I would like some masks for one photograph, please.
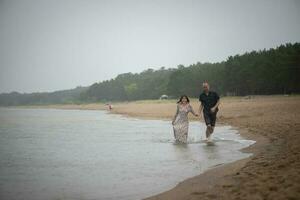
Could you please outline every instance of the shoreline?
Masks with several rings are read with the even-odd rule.
[[[186,179],[170,190],[157,194],[145,199],[200,199],[291,199],[296,199],[300,198],[300,150],[299,146],[300,139],[298,135],[300,130],[300,124],[297,119],[300,119],[300,96],[294,96],[287,97],[283,96],[256,96],[248,99],[237,97],[222,98],[217,124],[221,125],[226,124],[236,128],[241,136],[247,139],[256,141],[254,144],[241,150],[242,152],[253,153],[250,157],[210,169],[194,177]],[[170,120],[175,111],[175,100],[160,101],[156,100],[150,100],[148,101],[143,101],[120,103],[116,103],[110,113],[115,114],[120,114],[124,116],[151,119],[155,119]],[[21,108],[46,108],[65,109],[106,110],[105,104],[86,104],[84,105],[59,105],[37,106],[21,106]],[[197,110],[197,100],[191,99],[191,105]],[[192,122],[198,119],[191,117]]]
[[[195,199],[189,197],[193,196],[196,199],[204,197],[202,196],[207,196],[207,199],[219,199],[217,195],[211,190],[216,186],[221,184],[226,187],[231,187],[231,185],[226,179],[226,177],[235,174],[247,164],[251,159],[259,150],[261,148],[269,143],[265,137],[251,136],[246,129],[241,129],[237,127],[231,127],[237,130],[240,135],[245,139],[255,141],[255,143],[249,146],[239,150],[240,151],[246,153],[251,153],[252,155],[247,158],[242,159],[228,163],[223,164],[210,168],[203,172],[198,175],[188,178],[180,182],[174,187],[167,191],[144,198],[144,200],[174,200],[191,199]],[[221,125],[229,125],[225,123]]]

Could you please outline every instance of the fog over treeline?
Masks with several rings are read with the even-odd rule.
[[[203,81],[208,81],[212,89],[224,96],[227,95],[260,95],[283,94],[300,94],[300,43],[289,44],[289,43],[275,48],[261,50],[257,51],[247,52],[241,55],[229,56],[224,62],[210,63],[196,63],[188,66],[178,65],[177,69],[161,67],[159,70],[147,69],[140,73],[123,73],[112,79],[95,83],[88,87],[78,87],[74,89],[53,92],[33,93],[28,94],[15,92],[9,93],[4,93],[0,95],[0,105],[4,106],[21,105],[53,104],[78,103],[117,101],[127,101],[149,99],[158,99],[161,95],[165,94],[175,98],[182,94],[186,94],[191,97],[197,97],[201,91],[201,86]]]

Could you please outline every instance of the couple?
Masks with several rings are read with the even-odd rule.
[[[213,133],[215,125],[217,112],[218,112],[218,107],[220,103],[219,97],[217,93],[209,90],[209,85],[206,81],[203,84],[203,92],[199,95],[199,100],[201,103],[199,109],[199,114],[195,113],[192,107],[189,103],[189,99],[186,95],[182,95],[177,103],[177,110],[172,122],[174,132],[174,136],[177,143],[187,143],[188,131],[189,122],[188,119],[188,114],[190,111],[193,115],[198,117],[203,110],[203,116],[207,127],[206,130],[206,134],[207,142],[211,142],[211,134]]]

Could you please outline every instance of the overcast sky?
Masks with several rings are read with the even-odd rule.
[[[129,72],[140,72],[148,68],[175,67],[180,64],[187,65],[198,62],[217,62],[225,60],[230,55],[241,54],[248,51],[274,47],[289,42],[300,42],[300,0],[259,0],[255,1],[227,0],[211,1],[189,0],[175,1],[153,0],[145,1],[141,0],[131,1],[121,0],[117,1],[61,0],[18,0],[0,0],[0,92],[33,92],[52,91],[73,88],[80,85],[85,86],[104,80],[113,78],[120,73]]]

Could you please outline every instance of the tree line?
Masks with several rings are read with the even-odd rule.
[[[88,89],[88,87],[77,87],[74,89],[57,91],[53,92],[47,92],[25,93],[21,93],[17,92],[5,93],[0,94],[0,106],[8,106],[27,105],[37,105],[54,104],[58,104],[77,103],[81,103],[79,99],[82,92]]]
[[[82,101],[109,101],[107,100],[115,101],[149,99],[157,99],[160,95],[165,94],[173,97],[177,97],[182,94],[186,94],[192,97],[197,97],[201,91],[202,83],[207,80],[213,89],[223,95],[259,95],[282,94],[300,93],[300,42],[293,44],[288,44],[267,50],[254,51],[240,55],[230,56],[226,61],[217,63],[198,63],[187,66],[180,65],[175,69],[166,69],[163,67],[158,70],[149,69],[137,74],[130,73],[122,74],[111,80],[93,84],[89,89],[81,94]]]
[[[43,95],[39,93],[27,94],[14,93],[4,94],[0,94],[0,105],[48,104],[51,103],[75,103],[117,101],[127,101],[147,99],[157,99],[163,94],[176,98],[181,94],[185,94],[191,97],[198,97],[201,91],[202,83],[207,80],[210,84],[212,89],[216,91],[221,95],[236,95],[240,96],[247,95],[293,94],[300,94],[300,43],[289,44],[289,43],[275,48],[249,52],[242,55],[229,56],[226,61],[215,63],[198,63],[187,66],[180,65],[175,69],[162,67],[158,70],[148,69],[140,73],[127,73],[118,75],[116,78],[96,83],[86,88],[78,88],[68,91],[68,96],[62,91],[59,98],[57,93],[47,93]]]

